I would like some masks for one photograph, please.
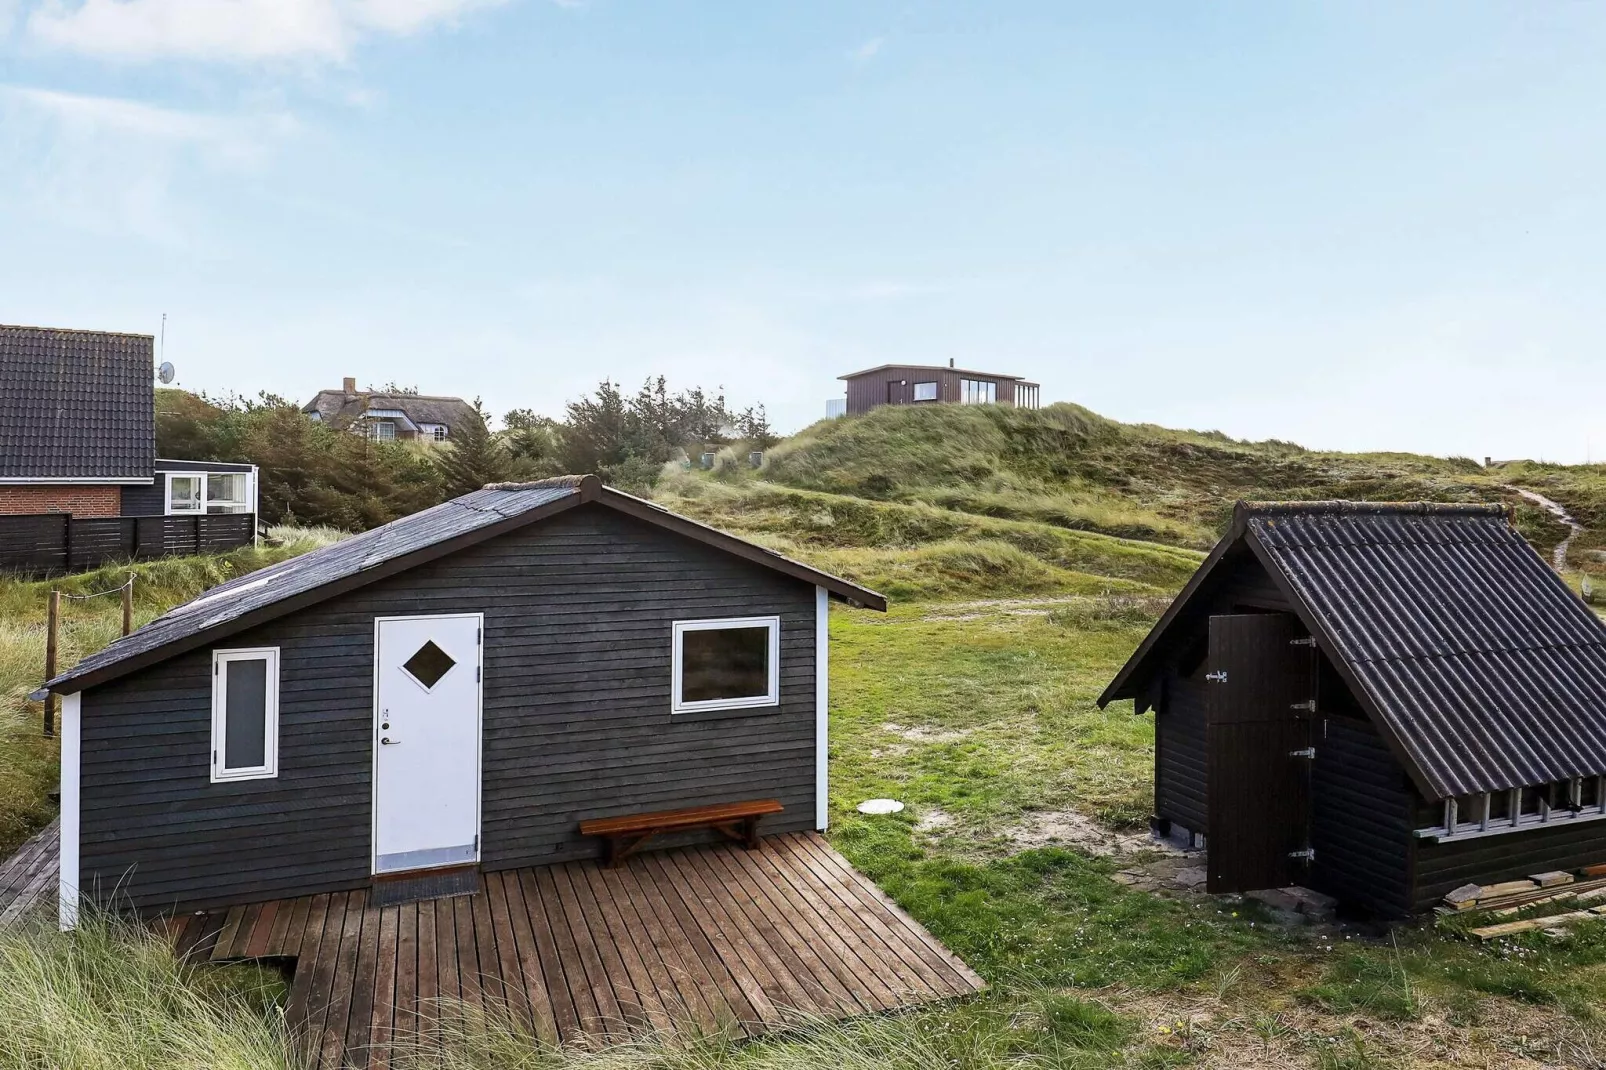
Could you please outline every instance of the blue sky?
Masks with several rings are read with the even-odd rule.
[[[1583,3],[1427,4],[701,3],[643,0],[0,0],[0,321],[154,332],[167,312],[167,353],[188,388],[305,397],[347,375],[484,398],[495,413],[520,405],[552,413],[606,375],[630,385],[661,371],[677,386],[722,384],[737,404],[763,401],[782,430],[815,420],[842,372],[887,361],[958,362],[1041,380],[1046,400],[1073,400],[1112,417],[1295,440],[1311,446],[1578,460],[1606,456],[1606,136],[1606,7]]]

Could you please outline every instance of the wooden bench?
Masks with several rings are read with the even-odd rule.
[[[653,837],[664,833],[711,828],[752,850],[759,846],[758,823],[763,816],[783,812],[783,805],[775,799],[762,799],[675,810],[584,820],[578,826],[582,835],[604,838],[606,845],[605,864],[610,867],[617,866]]]

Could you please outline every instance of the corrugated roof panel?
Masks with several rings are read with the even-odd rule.
[[[1293,587],[1427,780],[1443,796],[1490,791],[1606,772],[1606,628],[1493,508],[1319,504],[1246,507],[1246,529]]]

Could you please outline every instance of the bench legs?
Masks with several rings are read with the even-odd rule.
[[[604,837],[605,844],[604,865],[608,868],[614,868],[622,864],[658,833],[651,831],[639,835],[631,836],[620,835]],[[716,824],[709,826],[731,840],[751,850],[761,847],[761,840],[758,832],[759,816],[751,816],[735,821]]]

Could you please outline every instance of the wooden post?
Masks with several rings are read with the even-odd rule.
[[[133,600],[133,590],[134,576],[132,572],[122,589],[122,636],[128,636],[131,631]]]
[[[56,675],[60,602],[60,592],[54,589],[49,592],[47,619],[47,628],[45,666],[45,677],[47,681]],[[47,694],[44,700],[43,728],[45,737],[53,736],[55,732],[55,711],[56,695],[52,692]]]

